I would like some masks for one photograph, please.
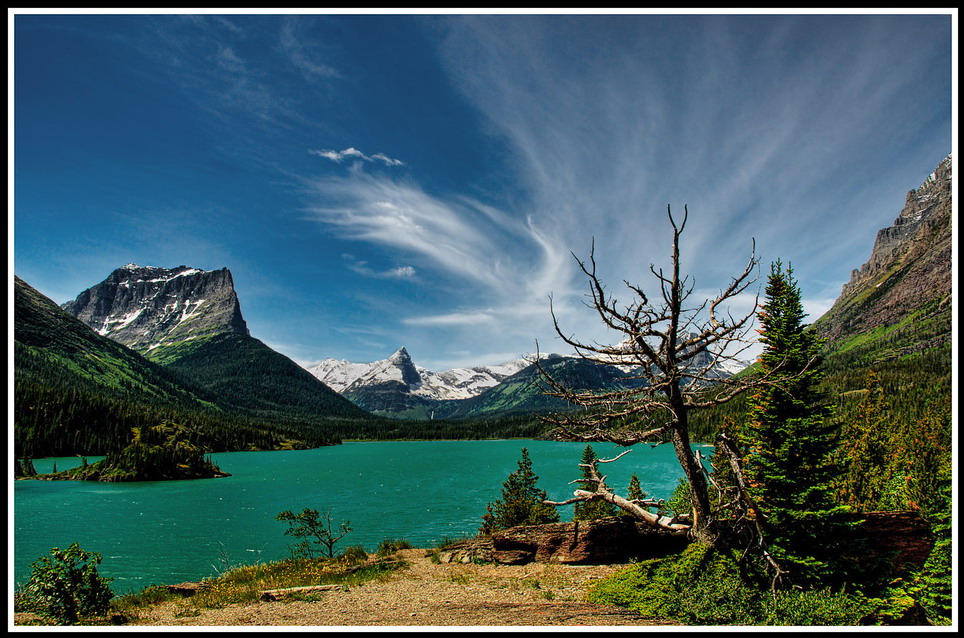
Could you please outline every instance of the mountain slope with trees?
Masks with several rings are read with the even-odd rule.
[[[91,330],[19,278],[15,276],[14,305],[14,442],[16,455],[31,457],[80,454],[99,455],[118,450],[128,443],[131,427],[153,427],[166,420],[198,431],[206,448],[217,451],[309,447],[337,442],[320,424],[293,424],[277,419],[256,418],[223,404],[215,394],[150,361],[135,352]]]

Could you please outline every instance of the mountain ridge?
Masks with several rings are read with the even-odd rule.
[[[874,352],[873,357],[894,357],[950,343],[951,336],[952,254],[952,157],[948,154],[918,188],[908,191],[904,205],[893,224],[878,231],[868,260],[858,269],[854,269],[833,306],[811,325],[826,340],[830,350]]]
[[[403,390],[415,396],[434,401],[457,400],[471,398],[530,364],[525,357],[500,364],[455,368],[439,372],[435,372],[415,364],[406,348],[402,346],[387,358],[368,363],[352,362],[330,358],[305,366],[308,371],[335,390],[344,394],[350,394],[363,388],[385,383],[397,383],[407,387]]]
[[[62,305],[64,309],[98,332],[150,357],[153,350],[197,338],[227,332],[251,335],[242,314],[230,271],[226,268],[208,271],[182,265],[172,269],[130,263],[111,272],[103,281],[80,293],[77,298]]]

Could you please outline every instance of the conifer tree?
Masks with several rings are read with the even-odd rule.
[[[854,509],[866,511],[878,508],[888,477],[885,471],[894,452],[889,445],[886,420],[889,416],[889,407],[878,374],[871,368],[867,374],[865,390],[866,394],[853,417],[844,426],[841,446],[839,452],[840,466],[847,468],[841,475],[840,498]]]
[[[619,513],[619,509],[611,503],[601,499],[576,502],[574,506],[574,513],[573,520],[580,521],[585,521],[614,516]],[[580,462],[583,479],[578,482],[583,490],[594,491],[597,485],[591,478],[591,471],[589,466],[598,458],[591,445],[587,445],[583,452]]]
[[[483,525],[479,530],[481,534],[488,535],[500,530],[515,526],[559,522],[559,516],[554,507],[543,502],[547,499],[547,493],[537,487],[538,476],[533,472],[532,464],[526,448],[522,448],[522,455],[516,471],[509,475],[502,488],[501,500],[487,504],[487,512],[483,516]]]
[[[816,386],[820,377],[819,356],[821,341],[816,334],[806,329],[800,291],[790,265],[784,270],[781,261],[771,264],[765,300],[758,315],[761,323],[760,340],[765,346],[759,360],[764,375],[776,371],[782,383],[762,386],[749,400],[748,418],[742,433],[744,473],[748,491],[757,509],[754,513],[765,532],[769,551],[795,583],[817,581],[830,574],[833,546],[842,528],[837,515],[844,510],[833,502],[831,485],[836,469],[832,461],[836,443],[835,426]]]
[[[641,500],[646,498],[647,494],[641,489],[641,485],[637,473],[632,474],[627,491],[627,500]]]

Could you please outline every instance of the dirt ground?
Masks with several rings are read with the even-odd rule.
[[[198,615],[190,615],[184,602],[167,602],[142,615],[137,625],[174,626],[347,626],[454,626],[467,627],[591,625],[647,626],[673,624],[649,619],[622,608],[584,602],[585,590],[593,582],[625,566],[573,566],[535,563],[521,566],[462,564],[433,564],[420,548],[400,552],[410,566],[392,574],[389,578],[341,590],[320,592],[313,601],[276,601],[201,610]]]

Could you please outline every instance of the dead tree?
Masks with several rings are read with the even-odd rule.
[[[597,275],[594,242],[587,262],[573,255],[589,283],[591,304],[604,324],[624,337],[615,345],[582,342],[562,331],[549,298],[555,332],[583,359],[605,365],[632,366],[639,387],[608,392],[577,391],[564,386],[544,370],[537,355],[534,360],[541,373],[544,393],[587,408],[581,411],[554,415],[544,419],[556,426],[556,439],[574,441],[608,441],[624,447],[644,443],[672,442],[691,491],[692,515],[687,522],[657,516],[612,493],[594,466],[591,471],[597,479],[595,491],[577,490],[573,498],[556,505],[602,498],[642,520],[714,544],[717,531],[708,494],[707,478],[698,456],[690,449],[689,411],[721,405],[749,389],[773,381],[766,378],[723,378],[716,372],[723,362],[736,360],[752,343],[747,337],[753,326],[757,302],[749,312],[733,317],[725,307],[755,283],[757,262],[754,243],[746,267],[715,297],[690,306],[694,280],[680,274],[680,240],[689,214],[685,206],[683,220],[678,224],[668,206],[667,213],[673,232],[670,272],[649,266],[659,285],[659,297],[652,301],[640,286],[624,281],[633,301],[623,306],[608,293]],[[636,426],[644,417],[651,425],[644,428]]]

